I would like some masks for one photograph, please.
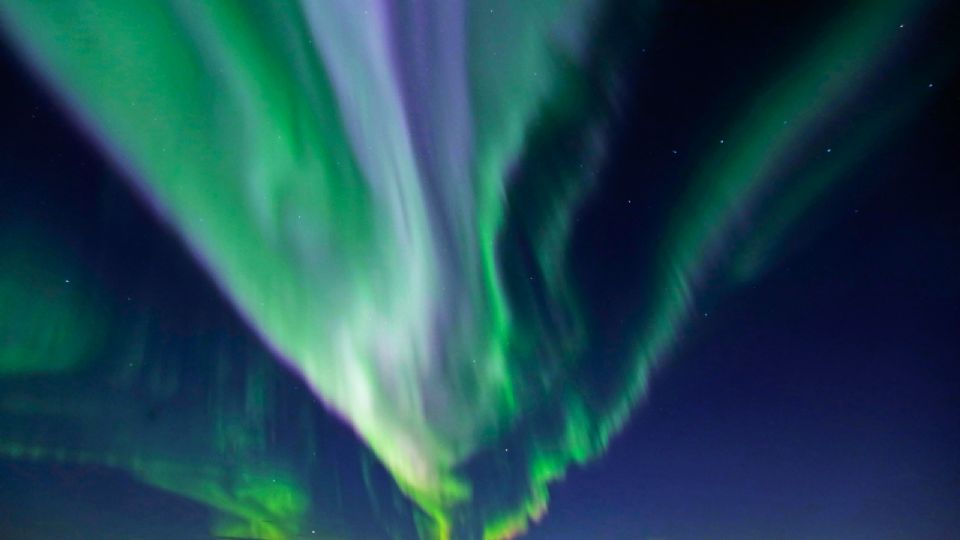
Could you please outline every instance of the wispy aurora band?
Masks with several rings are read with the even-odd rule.
[[[502,283],[497,254],[510,168],[524,153],[525,137],[547,100],[569,91],[554,58],[581,56],[598,2],[505,2],[333,0],[293,3],[77,1],[33,2],[22,0],[0,6],[5,26],[166,220],[179,233],[258,333],[362,436],[408,494],[432,517],[423,535],[450,538],[470,503],[472,482],[459,468],[503,439],[517,440],[516,428],[532,415],[547,415],[562,427],[533,434],[523,442],[529,492],[522,508],[481,515],[486,539],[513,536],[546,509],[546,486],[570,465],[599,455],[645,389],[648,371],[670,349],[715,258],[737,239],[731,224],[754,204],[758,189],[772,181],[792,159],[791,150],[854,91],[881,57],[892,28],[911,9],[907,1],[876,2],[834,27],[790,76],[761,90],[757,110],[733,127],[728,152],[706,160],[688,203],[679,208],[659,262],[665,271],[650,288],[659,294],[646,313],[635,356],[625,360],[630,376],[608,397],[587,400],[569,379],[587,358],[586,347],[549,348],[558,339],[533,322],[518,320]],[[572,366],[545,385],[525,358],[539,350],[568,351],[572,359],[542,359],[543,364]],[[549,230],[530,233],[551,243],[534,247],[546,254],[559,243],[576,201],[565,197]],[[573,289],[556,270],[563,260],[539,259],[554,304]],[[822,86],[823,74],[837,75]]]

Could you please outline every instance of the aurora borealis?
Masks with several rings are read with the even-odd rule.
[[[504,539],[535,532],[569,469],[600,460],[657,383],[653,371],[668,371],[713,308],[733,301],[831,225],[828,202],[869,181],[865,172],[929,111],[957,65],[957,53],[925,42],[950,10],[933,1],[880,0],[798,10],[795,25],[770,47],[736,62],[745,72],[707,79],[690,93],[704,102],[685,144],[665,132],[655,161],[629,169],[623,156],[652,152],[632,134],[657,105],[643,102],[644,87],[686,69],[656,70],[646,59],[705,23],[701,3],[597,0],[302,0],[298,2],[13,0],[0,4],[0,28],[17,63],[102,163],[96,173],[8,166],[3,182],[20,182],[0,223],[0,329],[0,458],[23,467],[87,468],[118,475],[191,506],[177,532],[153,532],[142,522],[130,537],[157,538],[203,533],[221,538]],[[59,182],[85,182],[98,194],[54,203],[56,218],[39,204]],[[599,210],[613,206],[649,211],[628,229]],[[15,528],[26,540],[63,534],[54,522],[46,529]],[[758,26],[771,15],[754,6],[752,14]]]

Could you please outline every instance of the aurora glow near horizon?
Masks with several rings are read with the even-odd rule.
[[[619,361],[621,382],[592,386],[580,377],[597,343],[583,314],[566,258],[573,219],[602,162],[605,126],[613,122],[617,73],[632,51],[616,56],[597,44],[610,3],[595,1],[337,0],[286,2],[75,0],[36,2],[15,0],[0,7],[4,29],[157,213],[182,239],[250,326],[326,405],[355,430],[419,509],[421,538],[510,538],[546,513],[549,486],[571,466],[598,457],[643,395],[651,368],[669,353],[711,275],[743,283],[769,257],[776,240],[736,229],[744,214],[765,217],[765,208],[794,204],[796,217],[814,196],[856,164],[857,154],[828,167],[805,161],[803,143],[866,83],[885,59],[890,28],[920,8],[915,0],[872,1],[870,10],[854,10],[800,51],[790,74],[768,73],[732,125],[724,153],[702,156],[688,198],[676,205],[658,253],[649,303],[638,306],[633,351]],[[153,467],[144,447],[110,459],[75,451],[2,440],[4,455],[103,463],[132,471],[144,481],[203,502],[238,518],[230,533],[292,538],[309,501],[299,492],[251,514],[227,494],[190,486],[187,460]],[[524,165],[534,131],[559,116],[580,130],[576,149],[543,171]],[[529,279],[511,283],[503,254],[518,236],[530,243]],[[518,215],[509,197],[516,184],[538,194],[537,209]],[[509,478],[497,500],[482,500],[478,493],[491,493],[490,463],[504,464]],[[653,3],[627,3],[636,19],[656,18]],[[863,155],[873,142],[873,132],[856,133]],[[731,270],[725,258],[745,252],[749,260]],[[32,369],[4,361],[0,374]],[[808,178],[782,188],[784,177]],[[275,525],[242,524],[269,518]]]

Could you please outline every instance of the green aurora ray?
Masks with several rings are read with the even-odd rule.
[[[546,513],[549,483],[602,453],[645,391],[651,369],[668,354],[711,283],[741,283],[755,276],[805,209],[882,141],[877,129],[852,130],[851,143],[826,165],[813,157],[812,141],[828,121],[849,112],[853,98],[882,66],[899,22],[920,13],[920,2],[905,0],[866,1],[835,21],[782,69],[769,75],[727,124],[725,146],[702,155],[685,197],[677,203],[658,247],[646,306],[637,306],[633,353],[619,360],[614,384],[583,383],[595,341],[568,270],[572,220],[601,160],[604,127],[615,120],[613,82],[654,15],[653,3],[543,0],[435,1],[325,0],[290,2],[79,0],[11,0],[0,5],[3,30],[165,223],[176,232],[254,331],[314,393],[357,432],[417,509],[417,527],[422,538],[510,538]],[[126,470],[142,481],[218,509],[226,517],[217,534],[282,539],[300,533],[312,491],[276,459],[264,472],[237,465],[192,465],[191,454],[215,456],[225,447],[264,450],[262,426],[270,421],[270,399],[255,398],[269,384],[252,382],[248,397],[237,406],[250,418],[218,424],[217,446],[159,453],[130,435],[91,450],[68,442],[36,441],[16,429],[0,432],[0,453],[10,458],[101,464]],[[1,353],[0,374],[69,371],[86,362],[104,324],[96,311],[69,320],[81,298],[57,292],[56,325],[45,334],[30,331],[43,323],[23,322],[24,347]],[[603,29],[614,17],[637,32],[625,43],[605,39]],[[34,397],[6,398],[2,412],[43,409]],[[17,274],[0,280],[3,302],[17,302]],[[876,121],[890,131],[907,116],[907,105]],[[571,140],[575,150],[544,164],[536,158]],[[80,406],[47,411],[46,415],[92,417]],[[526,266],[514,255],[518,242],[530,246],[534,254]],[[745,215],[772,223],[761,231],[744,229]],[[176,428],[203,432],[205,421]]]

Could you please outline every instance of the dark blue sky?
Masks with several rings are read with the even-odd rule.
[[[815,241],[784,260],[754,286],[722,299],[654,378],[650,395],[628,428],[598,463],[572,473],[554,493],[550,515],[529,537],[536,539],[623,538],[716,539],[948,539],[960,532],[960,349],[956,330],[960,327],[960,230],[955,203],[958,199],[955,167],[916,166],[914,162],[943,165],[946,146],[938,147],[918,135],[874,168],[878,182],[845,197],[841,210]],[[925,121],[915,133],[937,129]],[[919,173],[928,181],[911,182]]]
[[[820,201],[779,250],[785,255],[749,287],[711,299],[670,360],[655,374],[647,400],[602,460],[572,473],[554,492],[549,517],[529,535],[533,540],[602,539],[946,539],[960,537],[960,284],[960,166],[957,161],[959,81],[952,75],[936,80],[932,99],[917,118],[887,140],[827,201]],[[705,111],[717,110],[721,101],[749,91],[750,69],[763,69],[779,46],[789,48],[804,38],[804,24],[816,25],[831,13],[829,5],[790,10],[779,6],[740,11],[705,2],[682,2],[667,10],[665,29],[638,68],[638,97],[630,133],[621,141],[604,201],[585,243],[596,244],[615,223],[613,244],[632,241],[660,217],[656,206],[638,210],[617,203],[629,197],[641,201],[671,196],[670,178],[681,175],[665,163],[666,149],[717,137]],[[909,50],[899,51],[887,80],[920,80],[919,59],[946,58],[956,35],[956,15],[942,5]],[[861,97],[863,108],[881,110],[884,98],[881,89]],[[628,276],[641,271],[641,262],[626,261],[615,271]],[[614,297],[622,285],[617,281],[597,286]]]

